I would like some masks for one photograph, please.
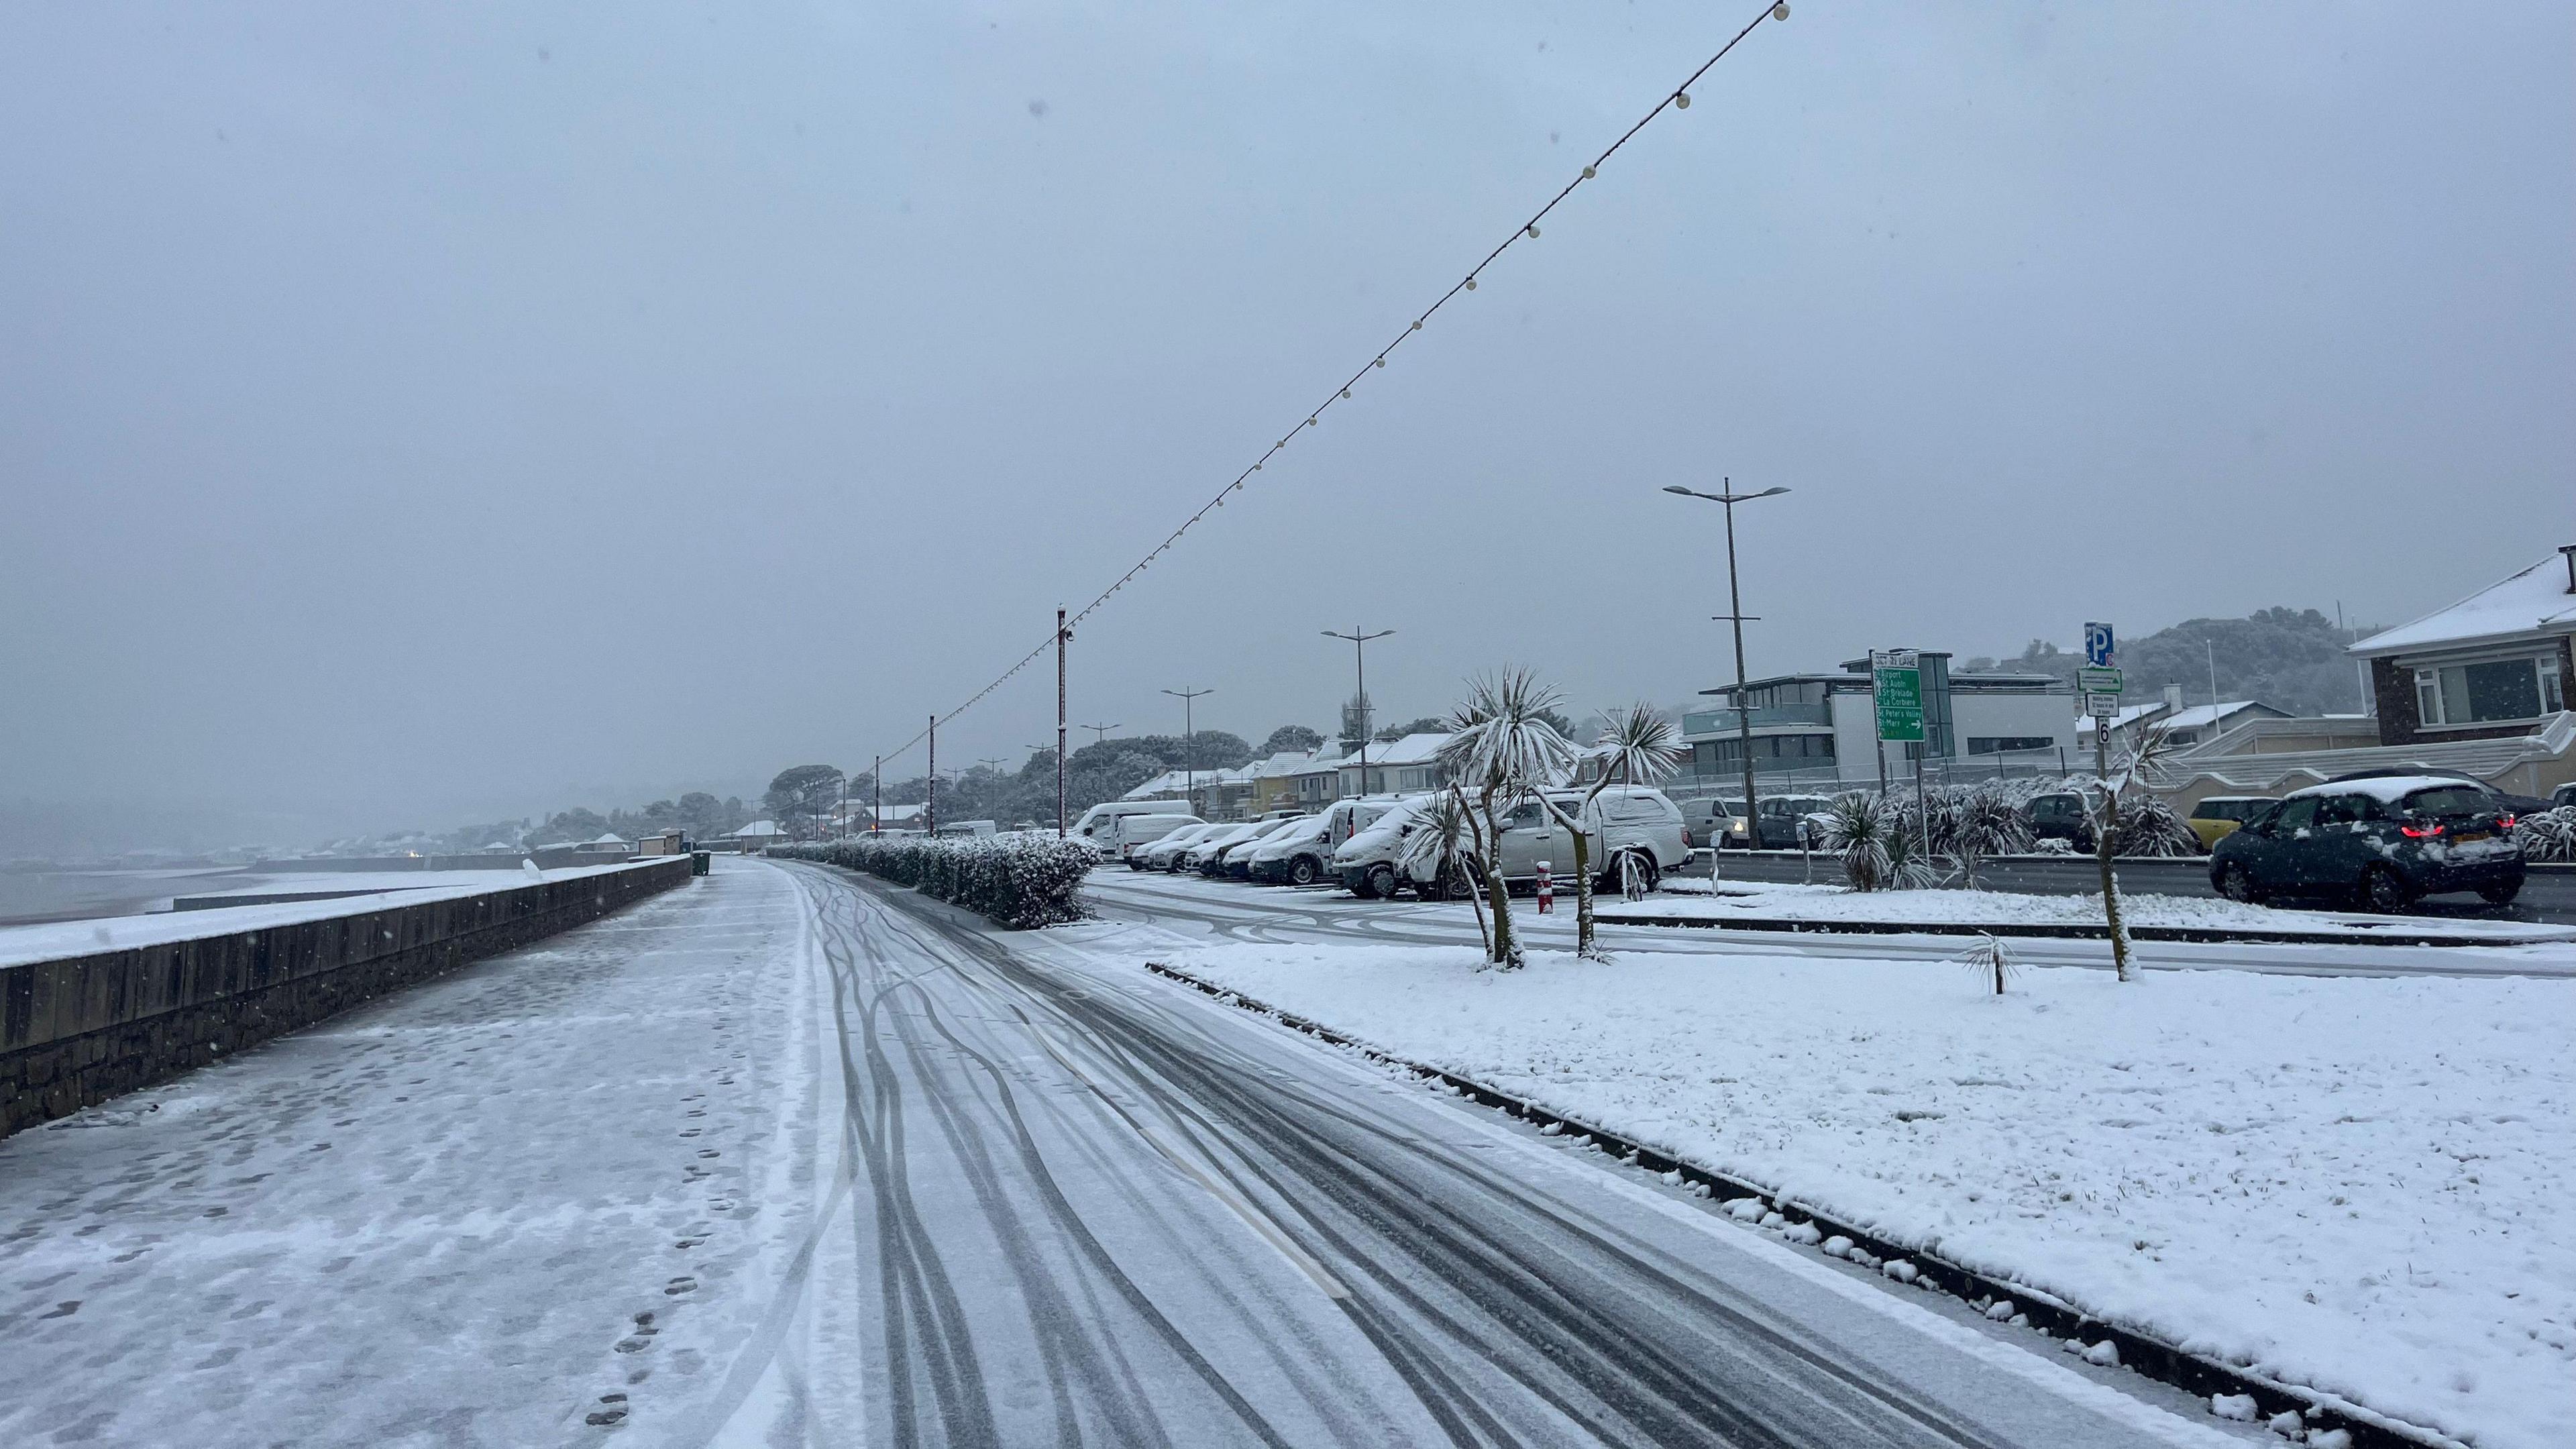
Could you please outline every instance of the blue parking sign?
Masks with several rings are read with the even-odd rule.
[[[2114,665],[2115,641],[2112,624],[2100,622],[2088,622],[2085,626],[2085,652],[2087,665],[2096,668],[2108,668]]]

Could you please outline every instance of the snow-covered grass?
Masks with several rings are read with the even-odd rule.
[[[2576,1412],[2576,983],[2529,980],[2313,979],[2213,971],[2166,973],[2125,985],[2098,971],[2027,969],[1999,999],[1960,966],[1801,957],[1637,956],[1602,966],[1544,952],[1522,973],[1482,971],[1474,948],[1240,944],[1175,952],[1170,964],[1414,1060],[1459,1073],[1779,1192],[1901,1243],[2052,1292],[2104,1318],[2496,1448],[2562,1446]]]
[[[1625,918],[1652,917],[1723,920],[1732,917],[1847,922],[1926,924],[2103,925],[2104,911],[2100,895],[2029,894],[1988,890],[1939,889],[1856,892],[1842,886],[1716,882],[1668,881],[1658,895],[1642,902],[1604,902],[1602,909]],[[2424,919],[2264,907],[2217,898],[2123,893],[2119,899],[2127,925],[2241,930],[2347,932],[2363,938],[2388,935],[2392,927],[2426,928]],[[2438,924],[2441,934],[2495,935],[2507,939],[2563,939],[2571,934],[2566,928],[2474,919],[2445,919]]]

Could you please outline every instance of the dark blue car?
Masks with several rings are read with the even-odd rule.
[[[2223,896],[2252,903],[2287,896],[2333,897],[2379,912],[2402,912],[2424,895],[2473,891],[2492,905],[2513,901],[2524,881],[2524,860],[2510,833],[2514,817],[2493,793],[2465,780],[2425,776],[2392,776],[2332,782],[2295,792],[2216,843],[2210,860],[2211,884]]]

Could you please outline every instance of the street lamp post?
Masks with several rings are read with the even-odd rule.
[[[1665,492],[1722,503],[1725,510],[1730,592],[1730,621],[1732,625],[1736,671],[1735,701],[1745,796],[1744,804],[1748,851],[1759,847],[1758,812],[1750,728],[1742,615],[1732,512],[1735,503],[1788,493],[1787,487],[1773,487],[1760,492],[1738,495],[1731,491],[1731,479],[1722,479],[1722,492],[1709,494],[1678,485],[1666,485]]]
[[[1369,633],[1356,626],[1352,632],[1321,631],[1324,636],[1354,643],[1358,690],[1356,704],[1360,717],[1358,797],[1370,794],[1366,754],[1371,722],[1365,687],[1364,647],[1366,642],[1392,635],[1396,631],[1390,629]]]
[[[1185,714],[1185,798],[1195,797],[1194,699],[1216,692],[1212,688],[1191,690],[1177,690],[1165,689],[1160,692],[1184,699]],[[1193,810],[1198,803],[1192,798]]]

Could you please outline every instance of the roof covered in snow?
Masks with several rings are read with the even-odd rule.
[[[2151,718],[2170,729],[2187,730],[2206,728],[2215,721],[2224,722],[2248,710],[2260,710],[2273,717],[2289,718],[2289,712],[2252,700],[2223,701],[2215,705],[2191,706],[2166,716],[2162,700],[2122,708],[2112,723],[2115,733],[2142,719]],[[2078,736],[2089,738],[2095,723],[2089,715],[2078,721]]]
[[[2569,591],[2569,560],[2553,555],[2450,606],[2350,645],[2349,653],[2365,659],[2414,649],[2508,639],[2523,634],[2560,634],[2576,632],[2576,594]]]
[[[732,833],[735,838],[764,838],[778,835],[783,833],[777,823],[773,820],[764,819],[751,822]]]
[[[1423,764],[1434,760],[1442,747],[1451,736],[1445,732],[1424,732],[1408,735],[1393,743],[1373,744],[1368,751],[1368,763],[1373,767]],[[1356,765],[1358,759],[1354,755],[1346,762]]]

